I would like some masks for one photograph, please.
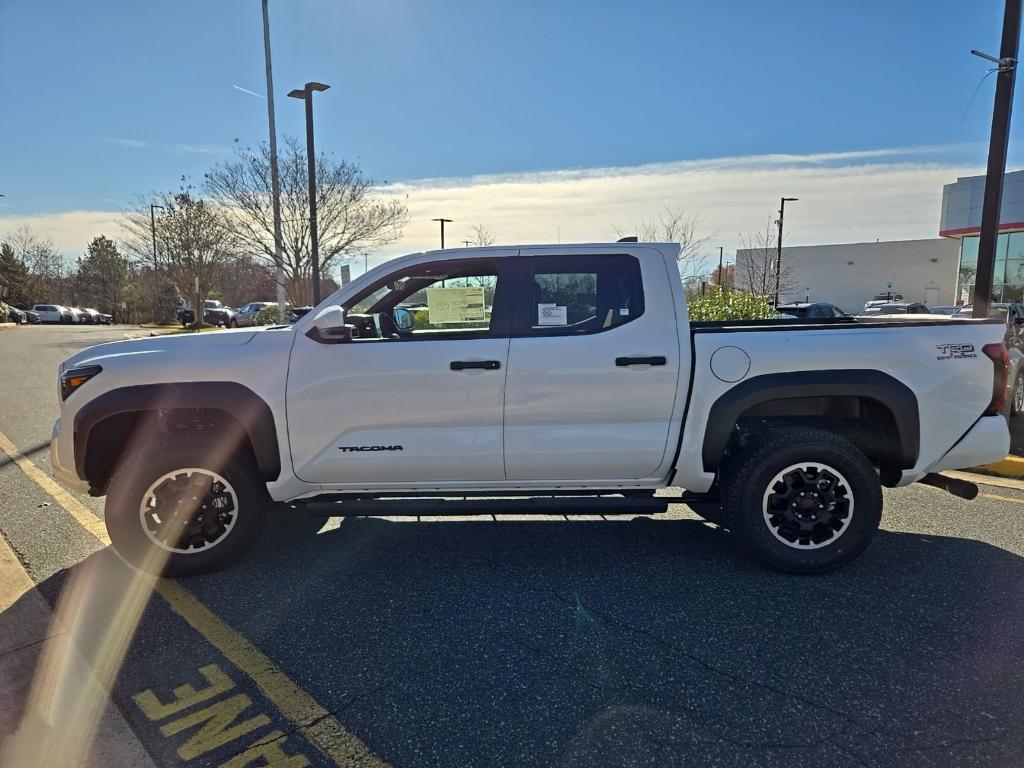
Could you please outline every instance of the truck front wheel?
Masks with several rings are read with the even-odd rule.
[[[835,569],[854,559],[867,547],[879,526],[882,507],[881,484],[876,470],[860,450],[844,438],[822,430],[807,428],[776,429],[761,440],[754,441],[733,463],[723,478],[723,508],[728,527],[737,535],[742,546],[759,561],[775,569],[793,573],[824,573]]]
[[[134,566],[152,573],[178,577],[217,570],[241,556],[257,538],[266,520],[268,500],[251,456],[236,452],[225,457],[224,447],[212,442],[193,440],[190,434],[159,441],[132,456],[121,465],[110,482],[105,509],[106,526],[112,542],[119,554]]]

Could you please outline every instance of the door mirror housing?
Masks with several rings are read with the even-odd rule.
[[[395,325],[399,331],[411,331],[414,326],[414,318],[412,312],[405,308],[397,307],[392,310],[392,315]]]
[[[349,343],[353,338],[354,326],[346,324],[344,310],[337,306],[331,306],[320,312],[314,320],[312,326],[306,335],[313,340],[325,344]]]

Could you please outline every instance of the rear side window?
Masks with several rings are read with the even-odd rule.
[[[637,319],[644,311],[642,282],[639,263],[635,257],[624,255],[599,256],[535,257],[529,261],[517,302],[517,335],[536,336],[587,334],[609,330]]]

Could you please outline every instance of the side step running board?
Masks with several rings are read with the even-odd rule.
[[[312,516],[333,517],[360,516],[438,516],[482,514],[569,515],[595,514],[606,515],[644,515],[665,512],[670,504],[708,501],[708,496],[701,494],[686,494],[679,496],[642,497],[626,496],[527,497],[521,498],[382,498],[333,501],[310,501],[305,504],[307,513]]]

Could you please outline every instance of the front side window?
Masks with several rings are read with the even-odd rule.
[[[358,329],[358,339],[407,339],[486,337],[503,335],[496,325],[495,308],[499,300],[499,271],[494,263],[472,260],[443,262],[418,266],[393,274],[354,299],[345,307],[347,319]],[[395,310],[400,310],[412,327],[402,328],[395,320]]]
[[[643,294],[639,263],[634,257],[624,255],[604,256],[534,257],[525,277],[525,291],[520,291],[517,310],[517,332],[522,335],[562,335],[594,333],[611,329],[632,321],[643,313]]]

